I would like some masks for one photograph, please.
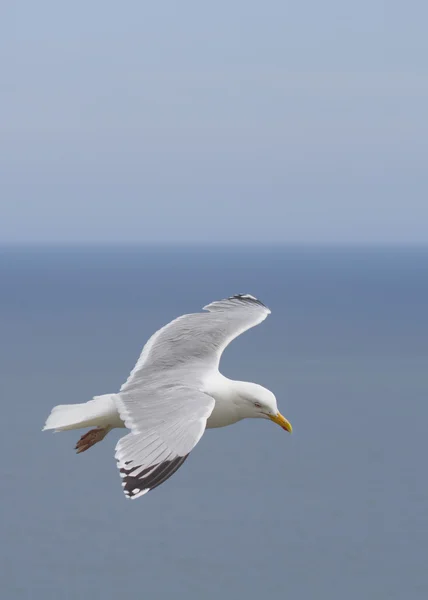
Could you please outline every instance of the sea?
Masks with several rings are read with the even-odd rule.
[[[146,599],[229,600],[426,600],[428,593],[428,248],[248,247],[1,247],[0,248],[0,343],[1,445],[0,597],[5,600]],[[160,327],[183,313],[199,311],[206,303],[239,293],[251,293],[273,310],[265,322],[236,339],[224,352],[220,368],[227,377],[260,383],[275,392],[280,410],[294,424],[292,436],[266,420],[246,420],[227,428],[207,431],[182,468],[162,486],[134,502],[125,498],[114,458],[114,446],[124,431],[112,431],[102,443],[77,456],[73,448],[81,432],[41,432],[53,405],[88,401],[95,395],[117,391],[132,369],[146,340]]]

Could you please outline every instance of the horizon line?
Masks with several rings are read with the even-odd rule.
[[[112,242],[104,241],[71,241],[67,242],[55,241],[44,242],[40,241],[10,241],[4,242],[0,241],[0,248],[25,248],[94,249],[110,249],[166,248],[181,248],[185,249],[200,248],[214,249],[231,248],[235,249],[256,248],[264,249],[277,248],[302,248],[315,249],[319,248],[370,249],[421,249],[428,248],[428,242],[326,242],[322,241],[308,242],[255,242],[251,243],[245,242],[221,242],[192,241],[188,242],[180,241],[151,241],[147,242],[137,241],[116,241]]]

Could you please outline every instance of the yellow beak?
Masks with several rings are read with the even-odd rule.
[[[269,416],[270,419],[275,423],[281,426],[282,428],[290,433],[292,433],[292,426],[290,422],[278,412],[276,415]]]

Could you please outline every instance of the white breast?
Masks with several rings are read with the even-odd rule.
[[[215,399],[215,405],[213,411],[207,421],[207,428],[212,428],[223,427],[237,422],[242,419],[235,401],[235,392],[232,381],[223,376],[219,372],[205,381],[204,391],[210,395]]]

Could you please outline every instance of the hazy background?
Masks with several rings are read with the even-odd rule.
[[[63,3],[47,0],[15,2],[4,0],[0,7],[0,195],[1,201],[0,240],[4,242],[193,242],[238,243],[291,242],[424,243],[428,242],[426,157],[428,153],[427,3],[369,0],[349,4],[338,0],[290,2],[279,0],[204,3],[199,1],[125,2],[102,1]]]
[[[0,396],[2,400],[0,552],[0,593],[8,600],[74,600],[78,598],[229,599],[362,600],[425,600],[428,596],[427,437],[428,407],[428,250],[394,246],[428,243],[428,116],[428,5],[421,1],[247,1],[73,2],[0,2]],[[292,437],[270,424],[249,420],[205,435],[184,466],[164,485],[134,504],[124,499],[113,455],[118,432],[79,457],[72,450],[81,432],[40,433],[52,405],[87,401],[91,396],[117,390],[132,368],[145,341],[155,330],[183,312],[197,311],[211,300],[246,292],[259,296],[272,310],[272,317],[234,342],[221,360],[224,375],[258,382],[272,389],[295,430]],[[389,246],[346,249],[344,245]]]

